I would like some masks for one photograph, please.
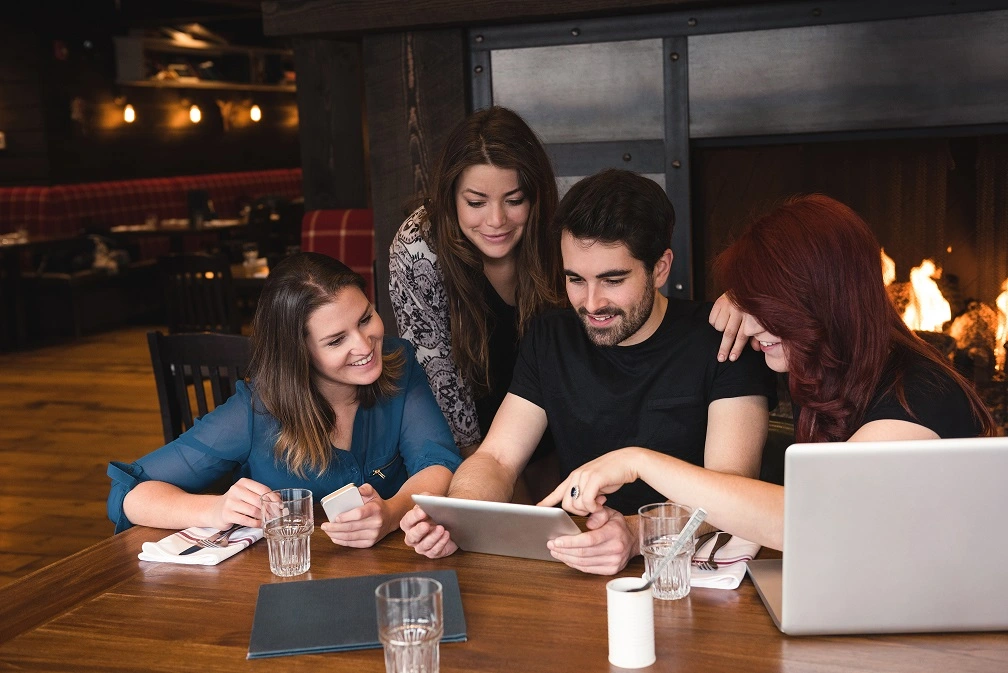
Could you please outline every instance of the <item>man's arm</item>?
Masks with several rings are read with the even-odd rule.
[[[448,495],[454,497],[505,502],[510,500],[516,480],[544,434],[547,424],[546,412],[536,405],[516,395],[508,393],[502,403],[484,440],[477,451],[458,468],[451,482]]]
[[[516,479],[533,453],[547,426],[545,410],[516,395],[508,393],[494,419],[486,438],[475,453],[464,461],[456,471],[447,496],[480,500],[507,502],[511,497]],[[431,521],[418,505],[403,515],[400,526],[405,533],[405,541],[419,553],[435,559],[453,553],[457,548],[444,528]]]
[[[750,396],[717,399],[710,403],[708,410],[708,418],[705,448],[704,467],[720,472],[755,478],[759,476],[763,450],[768,432],[768,417],[767,400],[764,396],[754,395]]]

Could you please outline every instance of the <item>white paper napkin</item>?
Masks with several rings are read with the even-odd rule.
[[[691,587],[697,587],[727,589],[736,589],[740,584],[746,572],[746,563],[754,557],[760,549],[760,545],[738,537],[734,535],[717,553],[714,559],[718,565],[718,570],[705,570],[698,567],[698,562],[707,562],[711,550],[717,536],[706,542],[695,552],[691,572]]]
[[[145,542],[142,546],[142,552],[137,556],[140,560],[158,562],[198,565],[215,565],[247,548],[252,544],[263,537],[262,528],[241,527],[230,536],[230,543],[227,547],[215,548],[204,548],[187,555],[180,555],[180,553],[196,544],[196,540],[205,538],[217,533],[217,529],[196,527],[191,527],[166,537],[155,543]]]

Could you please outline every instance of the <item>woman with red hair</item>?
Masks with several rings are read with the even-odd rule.
[[[769,368],[787,374],[798,442],[928,439],[995,435],[994,421],[970,383],[961,377],[942,356],[907,329],[888,296],[881,277],[879,244],[865,222],[849,207],[824,195],[794,197],[758,220],[716,260],[715,271],[735,307],[726,307],[724,297],[711,315],[715,326],[724,327],[729,312],[741,326],[738,345],[749,339],[764,353]],[[784,490],[781,486],[707,470],[634,446],[608,454],[575,470],[544,503],[562,497],[565,510],[584,515],[600,507],[605,494],[639,478],[678,503],[706,508],[710,524],[774,549],[782,549]],[[570,490],[577,484],[579,499],[570,499]]]

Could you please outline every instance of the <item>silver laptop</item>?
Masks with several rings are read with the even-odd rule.
[[[1008,630],[1008,441],[1008,437],[946,440],[794,444],[785,453],[785,498],[783,559],[749,562],[749,573],[778,628],[789,635],[824,634]]]

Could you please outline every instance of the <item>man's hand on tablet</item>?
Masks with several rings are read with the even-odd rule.
[[[451,540],[448,531],[441,525],[435,524],[419,506],[416,505],[404,515],[400,523],[400,528],[405,532],[405,543],[414,548],[417,553],[433,559],[447,556],[455,552],[459,547]]]

